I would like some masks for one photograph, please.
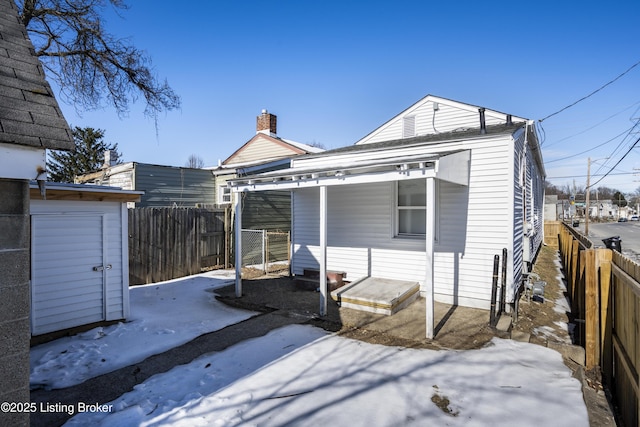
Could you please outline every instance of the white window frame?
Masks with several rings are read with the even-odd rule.
[[[394,224],[394,238],[420,239],[424,239],[426,237],[426,233],[400,233],[399,229],[400,227],[400,212],[407,210],[423,210],[425,213],[425,226],[426,224],[426,216],[428,213],[426,203],[427,198],[426,191],[426,181],[423,179],[419,179],[415,180],[408,180],[396,181],[394,188],[394,215],[395,219]],[[403,182],[411,182],[413,181],[419,181],[423,185],[425,192],[425,205],[421,206],[399,206],[398,200],[399,194],[399,185]]]
[[[226,185],[220,185],[218,188],[218,204],[221,205],[231,204],[232,202],[232,193],[231,188]]]

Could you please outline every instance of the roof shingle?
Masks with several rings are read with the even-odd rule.
[[[0,0],[0,142],[54,149],[72,150],[74,146],[72,134],[55,98],[52,90],[45,77],[43,68],[35,54],[35,50],[19,17],[17,8],[13,0]]]

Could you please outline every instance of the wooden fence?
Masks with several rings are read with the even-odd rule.
[[[575,335],[576,343],[585,348],[587,369],[600,368],[605,382],[611,392],[622,422],[626,426],[637,426],[640,419],[640,380],[638,373],[640,366],[640,265],[618,252],[603,248],[594,248],[591,241],[569,225],[561,224],[558,236],[558,244],[572,306],[572,315],[576,324]]]
[[[174,208],[137,208],[129,210],[129,268],[131,285],[157,282],[199,273],[205,269],[224,268],[230,264],[229,255],[231,244],[230,210],[220,209]]]

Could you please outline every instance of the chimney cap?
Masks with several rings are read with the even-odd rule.
[[[263,114],[267,114],[268,112],[268,110],[266,109],[262,109],[261,112]]]

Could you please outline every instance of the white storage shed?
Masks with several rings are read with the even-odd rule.
[[[32,184],[30,189],[31,207],[31,336],[40,335],[104,321],[124,319],[129,315],[128,227],[127,202],[139,201],[142,192],[121,190],[113,187],[52,183],[46,183],[46,199],[42,198],[37,185]]]

